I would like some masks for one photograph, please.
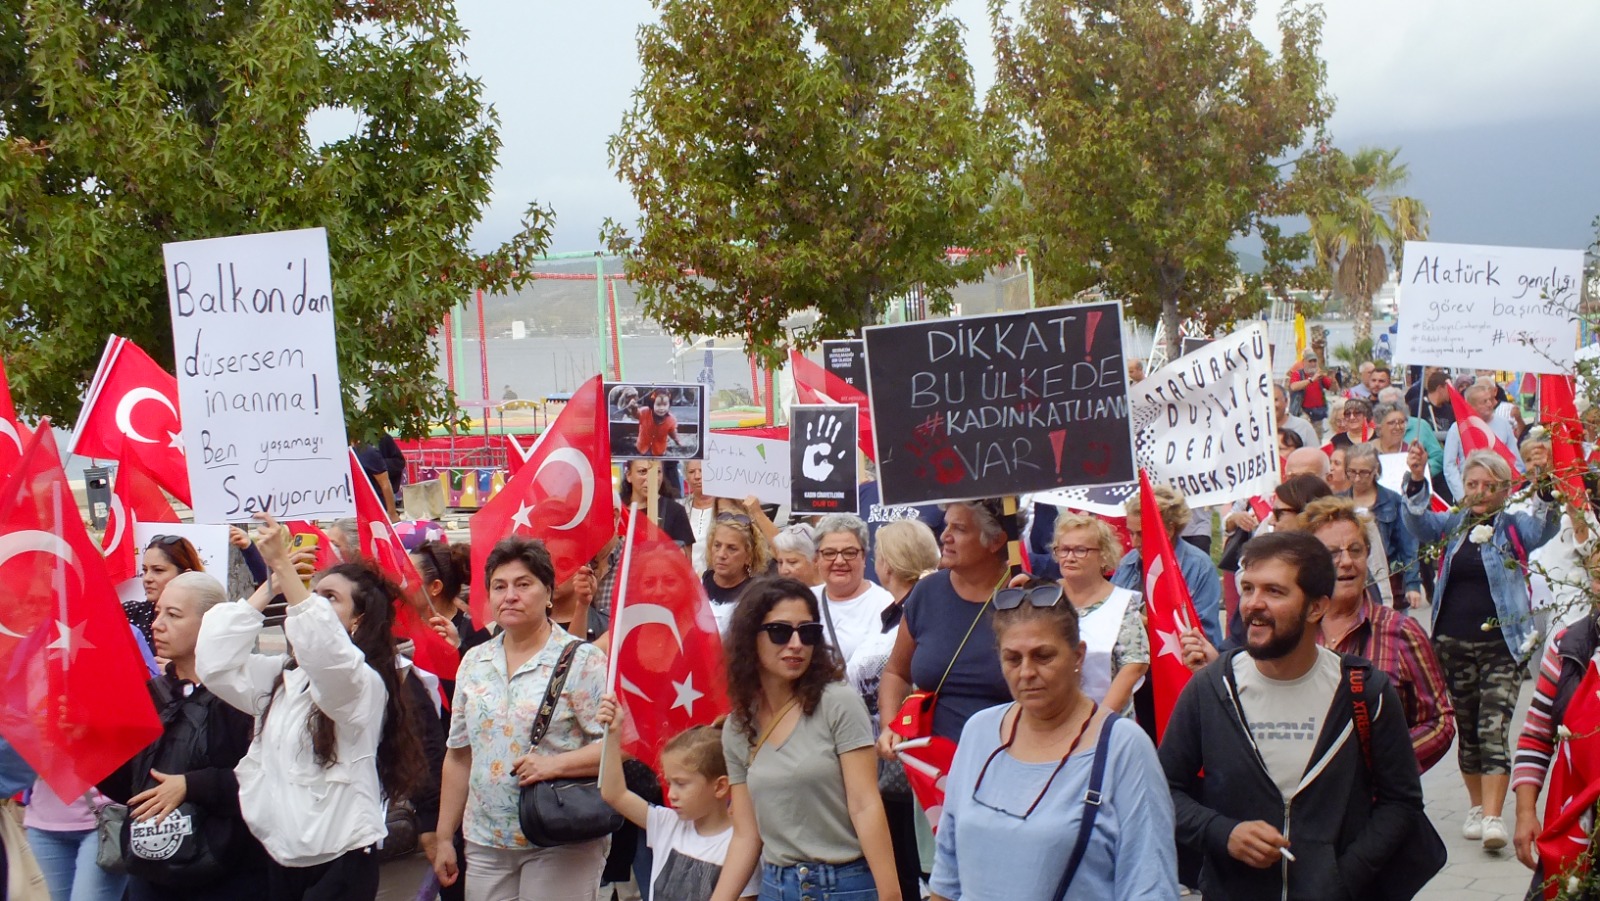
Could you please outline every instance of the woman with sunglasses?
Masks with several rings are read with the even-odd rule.
[[[1364,443],[1372,438],[1372,403],[1362,398],[1348,398],[1344,402],[1340,415],[1340,424],[1342,431],[1334,433],[1329,442],[1336,448],[1347,448],[1353,445]]]
[[[144,599],[124,602],[124,610],[129,620],[140,632],[149,648],[154,648],[152,627],[156,614],[156,606],[166,585],[182,572],[204,572],[204,566],[194,545],[184,538],[176,535],[159,535],[154,537],[142,555],[143,570],[141,579]]]
[[[1388,593],[1399,611],[1422,604],[1422,581],[1417,559],[1417,540],[1403,524],[1401,512],[1404,499],[1396,492],[1377,483],[1383,472],[1377,447],[1372,443],[1354,445],[1346,450],[1346,472],[1351,486],[1342,496],[1350,497],[1370,518],[1369,541],[1376,537],[1381,544],[1387,567],[1386,572]]]
[[[830,628],[830,636],[843,661],[847,663],[863,641],[881,630],[883,610],[894,602],[893,596],[880,586],[865,578],[868,535],[866,524],[858,517],[848,514],[831,514],[823,517],[816,526],[817,546],[816,564],[823,580],[814,590],[823,603],[824,621]]]
[[[901,901],[902,897],[880,795],[871,721],[862,699],[840,679],[841,663],[827,641],[817,599],[809,587],[792,579],[759,580],[738,605],[726,641],[731,714],[722,739],[732,793],[734,833],[712,901],[736,901],[760,863],[762,901]]]
[[[726,635],[743,591],[755,576],[765,574],[768,564],[765,542],[759,537],[749,517],[742,514],[720,513],[712,531],[708,557],[711,565],[702,576],[702,583],[710,600],[719,630]]]
[[[1122,556],[1122,547],[1111,527],[1097,517],[1080,514],[1063,514],[1057,521],[1051,550],[1062,573],[1058,588],[1076,612],[1084,655],[1081,690],[1092,700],[1113,711],[1127,712],[1133,695],[1149,668],[1150,652],[1144,624],[1142,594],[1112,584],[1107,577]]]
[[[933,898],[967,901],[1123,901],[1177,898],[1178,891],[1172,798],[1152,743],[1142,729],[1094,701],[1081,687],[1086,662],[1078,612],[1056,585],[1037,584],[997,592],[994,619],[1000,662],[1014,702],[978,712],[965,725],[948,779],[930,886]],[[1094,807],[1085,802],[1092,788],[1099,793]]]

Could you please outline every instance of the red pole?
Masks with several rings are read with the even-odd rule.
[[[452,312],[447,310],[444,317],[443,326],[443,341],[445,348],[447,371],[447,385],[453,397],[456,395],[456,386],[454,362],[454,337]],[[456,416],[452,415],[450,422],[450,433],[454,434]]]
[[[614,381],[620,381],[622,377],[622,363],[620,345],[620,330],[618,326],[615,281],[609,277],[606,281],[608,303],[608,316],[611,333],[611,347],[612,369],[611,376]]]
[[[487,341],[482,288],[476,291],[477,314],[480,349],[480,369],[481,375],[483,404],[481,411],[484,422],[484,433],[488,436],[488,426],[490,387],[487,357]]]

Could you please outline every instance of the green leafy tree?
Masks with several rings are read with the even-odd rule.
[[[493,112],[481,100],[481,84],[461,73],[463,34],[448,0],[193,0],[135,3],[104,0],[0,0],[0,315],[0,346],[24,409],[70,422],[109,332],[128,336],[170,366],[173,352],[160,246],[165,242],[317,226],[329,230],[345,410],[357,433],[388,427],[412,435],[457,415],[434,371],[427,338],[449,308],[477,287],[498,288],[517,280],[547,241],[550,213],[532,206],[515,238],[489,256],[474,255],[467,238],[487,201],[498,143]],[[318,145],[307,129],[313,112],[340,110],[355,122],[349,135]]]
[[[1324,273],[1336,295],[1348,303],[1357,344],[1371,339],[1374,296],[1388,278],[1390,261],[1398,261],[1405,241],[1427,239],[1430,215],[1421,200],[1396,193],[1408,178],[1407,166],[1396,162],[1400,150],[1365,147],[1350,156],[1336,150],[1329,151],[1324,166],[1331,177],[1324,182],[1327,188],[1309,208],[1316,267]]]
[[[979,216],[991,188],[969,64],[963,55],[959,23],[944,14],[945,0],[656,0],[660,21],[640,28],[638,44],[643,73],[633,106],[610,143],[611,161],[643,210],[637,236],[610,222],[604,239],[621,254],[649,313],[678,334],[738,335],[769,360],[780,357],[788,342],[783,323],[796,313],[816,309],[818,324],[798,340],[802,346],[870,324],[895,295],[919,286],[935,309],[948,308],[952,285],[981,277],[987,254],[947,260],[949,246],[983,248]]]
[[[1123,300],[1131,317],[1147,324],[1164,323],[1174,356],[1180,322],[1193,317],[1215,326],[1260,310],[1268,283],[1286,287],[1289,262],[1307,253],[1305,242],[1284,234],[1271,218],[1291,211],[1294,192],[1280,160],[1320,128],[1330,111],[1320,50],[1321,11],[1289,3],[1278,18],[1281,45],[1274,56],[1248,29],[1255,3],[1243,0],[1023,0],[1014,19],[1000,0],[990,0],[999,69],[990,107],[1009,122],[1013,185],[998,205],[1005,231],[1029,249],[1043,301],[1062,302],[1091,287]],[[1242,275],[1229,239],[1254,232],[1264,239],[1265,273]]]

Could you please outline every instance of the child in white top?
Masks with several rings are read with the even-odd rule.
[[[631,822],[645,830],[647,844],[653,851],[650,892],[651,901],[704,901],[716,887],[733,833],[733,823],[728,808],[730,789],[719,727],[697,726],[674,737],[663,746],[660,758],[670,809],[651,804],[627,788],[624,779],[620,741],[622,719],[616,697],[607,694],[598,710],[597,721],[607,728],[605,756],[598,783],[604,800]],[[741,896],[753,899],[759,892],[759,869]]]

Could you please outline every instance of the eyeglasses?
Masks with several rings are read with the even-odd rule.
[[[1017,731],[1017,723],[1021,716],[1020,711],[1013,722],[1011,731],[1006,741],[990,754],[981,769],[973,788],[972,800],[990,810],[1018,820],[1026,820],[1040,804],[1052,785],[1054,780],[1078,747],[1084,735],[1098,710],[1098,703],[1092,703],[1090,714],[1044,785],[1039,794],[1024,812],[1020,814],[984,801],[978,795],[989,767],[997,756],[1005,752],[1014,744]]]
[[[1346,547],[1326,547],[1333,561],[1337,562],[1343,557],[1347,557],[1353,561],[1361,561],[1367,558],[1368,550],[1364,544],[1354,544]]]
[[[760,628],[774,644],[781,647],[789,644],[794,635],[798,632],[802,644],[809,647],[818,645],[824,637],[824,627],[822,623],[814,622],[801,623],[797,625],[783,622],[764,623]]]
[[[862,557],[862,551],[858,546],[848,548],[830,548],[819,550],[818,554],[821,559],[831,562],[841,557],[848,562],[852,562]]]
[[[1045,608],[1052,607],[1059,603],[1064,595],[1060,584],[1047,583],[1032,586],[1000,589],[994,593],[993,602],[996,610],[1010,610],[1020,607],[1025,599],[1032,607]]]
[[[1363,420],[1367,418],[1367,414],[1365,412],[1358,410],[1347,410],[1342,414],[1345,419],[1359,419]]]
[[[1346,472],[1349,477],[1356,478],[1367,478],[1376,475],[1376,471],[1371,469],[1353,469],[1347,468]]]
[[[1052,549],[1056,557],[1062,559],[1082,559],[1099,549],[1087,547],[1081,546],[1073,547],[1065,546],[1057,546]]]

